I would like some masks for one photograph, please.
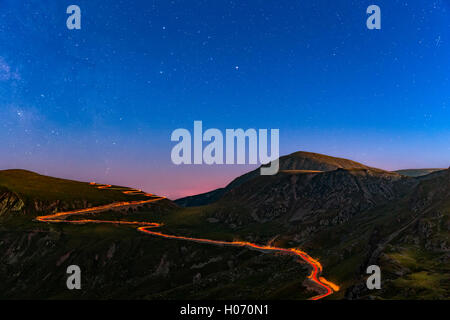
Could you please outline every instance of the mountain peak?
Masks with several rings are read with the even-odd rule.
[[[315,172],[318,173],[322,172],[333,171],[339,169],[344,169],[346,170],[355,169],[376,170],[380,172],[388,172],[384,170],[372,168],[351,160],[315,153],[303,151],[299,151],[280,157],[280,173],[311,173]],[[222,197],[227,192],[239,186],[248,181],[260,177],[260,170],[256,169],[241,176],[236,178],[224,188],[217,189],[209,192],[175,200],[176,203],[182,206],[194,206],[205,205],[216,201]]]

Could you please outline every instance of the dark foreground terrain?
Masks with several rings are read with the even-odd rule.
[[[298,152],[280,159],[280,173],[275,176],[260,176],[257,170],[237,178],[229,186],[205,194],[172,201],[166,199],[146,205],[90,215],[89,219],[158,222],[165,223],[161,229],[164,233],[229,241],[239,240],[288,248],[300,248],[322,263],[324,276],[342,288],[326,299],[450,299],[450,171],[429,169],[404,172],[388,172],[351,161],[312,153]],[[142,200],[142,196],[94,188],[87,183],[52,178],[21,170],[0,171],[0,298],[127,299],[306,299],[315,295],[307,279],[309,272],[307,265],[290,256],[274,255],[243,248],[225,247],[148,236],[129,226],[104,224],[54,224],[35,221],[36,216],[124,201]],[[82,272],[82,290],[67,290],[66,285],[66,267],[72,264],[80,265]],[[382,272],[382,290],[368,290],[365,286],[367,265],[378,264]]]

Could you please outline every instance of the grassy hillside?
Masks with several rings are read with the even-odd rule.
[[[316,294],[307,290],[302,284],[307,277],[308,270],[291,257],[266,254],[242,248],[220,247],[175,240],[167,240],[141,234],[135,227],[106,224],[87,224],[83,225],[55,224],[36,222],[28,215],[19,214],[0,220],[0,299],[187,299],[268,299],[305,299]],[[199,236],[209,234],[212,238],[233,240],[233,235],[219,226],[216,231],[202,225],[195,212],[174,207],[168,199],[140,207],[137,211],[111,211],[90,215],[88,219],[163,222],[171,229],[163,228],[166,232],[178,234],[190,234],[195,230]],[[66,290],[66,267],[72,264],[80,265],[83,273],[82,290]],[[40,183],[53,181],[62,184],[57,189],[62,192],[70,187],[71,182],[36,177]],[[34,188],[27,188],[11,179],[9,185],[19,185],[20,193],[35,197]],[[115,192],[111,190],[99,190],[84,183],[72,185],[82,190],[86,184],[89,198],[91,189],[106,194]],[[54,201],[59,192],[43,193],[48,201]],[[276,270],[285,270],[279,275]],[[111,196],[103,199],[114,200]],[[80,216],[74,220],[84,218]]]
[[[383,298],[400,299],[450,299],[450,183],[450,170],[445,170],[433,174],[432,178],[423,180],[411,196],[410,203],[411,210],[417,213],[417,220],[395,238],[380,257],[380,265],[385,271],[386,285],[384,291],[379,293]]]
[[[114,202],[115,201],[122,201],[137,197],[126,195],[119,191],[111,190],[104,190],[98,189],[87,183],[50,177],[24,170],[19,170],[6,170],[0,171],[0,190],[8,190],[15,193],[24,201],[36,199],[40,201],[53,201],[58,200],[64,202],[70,202],[80,200],[86,201],[94,205]]]

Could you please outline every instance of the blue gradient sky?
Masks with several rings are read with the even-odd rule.
[[[22,168],[60,177],[133,186],[174,198],[205,191],[224,185],[237,175],[254,168],[250,166],[174,166],[170,159],[171,148],[170,133],[177,128],[192,128],[194,120],[202,120],[205,128],[280,128],[280,154],[303,150],[344,157],[386,169],[450,166],[450,1],[402,1],[386,0],[363,1],[293,0],[203,1],[118,1],[114,0],[34,1],[0,0],[0,169]],[[372,4],[380,5],[382,12],[382,29],[371,31],[366,28],[366,8]],[[82,12],[82,30],[66,29],[66,7],[71,4],[80,5]]]

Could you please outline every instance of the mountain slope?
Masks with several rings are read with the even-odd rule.
[[[109,196],[108,202],[114,202],[116,191],[108,187],[100,190],[94,185],[42,176],[34,173],[21,171],[10,171],[3,174],[2,183],[13,190],[1,186],[2,192],[14,194],[19,199],[30,199],[32,208],[25,207],[0,217],[0,299],[46,299],[50,298],[67,299],[122,299],[127,298],[146,299],[227,298],[249,298],[262,299],[270,297],[305,299],[313,295],[303,283],[307,278],[308,268],[291,257],[281,257],[243,248],[202,245],[193,241],[175,241],[146,236],[125,224],[126,221],[165,222],[169,214],[179,223],[180,217],[177,206],[165,199],[138,207],[133,211],[124,209],[89,212],[84,211],[80,216],[67,217],[70,221],[79,219],[81,224],[45,223],[38,221],[32,216],[39,212],[59,211],[60,207],[93,195],[93,191],[101,191],[103,197]],[[68,290],[65,285],[66,267],[73,264],[79,265],[83,271],[83,290]],[[34,207],[37,201],[60,204],[53,207]],[[86,192],[82,195],[68,194],[76,189]],[[284,274],[276,275],[276,270],[284,269]],[[65,196],[65,201],[59,201],[57,196]],[[174,234],[184,235],[181,231],[173,230]],[[45,200],[37,199],[37,194],[41,195]],[[26,185],[25,176],[32,185]],[[131,200],[135,200],[136,196],[128,196]],[[119,220],[125,223],[110,223]],[[100,220],[97,225],[93,220]]]
[[[14,169],[0,171],[0,216],[8,213],[14,213],[31,214],[36,215],[43,212],[52,212],[84,208],[120,201],[126,201],[143,199],[143,197],[138,195],[127,195],[120,191],[114,190],[103,190],[92,187],[89,183],[75,181],[45,176],[30,171]],[[164,201],[169,204],[169,199]]]
[[[330,279],[341,285],[343,290],[333,298],[364,299],[370,298],[391,299],[450,299],[450,170],[439,171],[422,178],[410,178],[393,173],[370,169],[338,170],[320,173],[284,173],[271,177],[261,177],[247,182],[231,191],[214,205],[219,208],[209,216],[216,218],[215,223],[233,226],[237,232],[244,230],[257,238],[263,229],[267,238],[275,238],[278,245],[284,243],[290,246],[299,246],[320,259]],[[382,290],[369,291],[365,283],[367,278],[366,269],[371,264],[380,265],[382,272]]]
[[[324,155],[315,153],[299,151],[282,157],[280,157],[280,171],[293,170],[327,171],[332,171],[340,168],[345,169],[371,169],[369,167],[357,162],[351,160]],[[178,199],[173,202],[185,207],[205,205],[212,203],[220,199],[227,192],[254,178],[260,176],[260,169],[258,168],[235,179],[225,187],[201,194]]]
[[[369,291],[365,286],[366,275],[360,274],[359,282],[347,290],[347,298],[365,298],[369,296],[387,299],[450,299],[450,170],[443,170],[420,182],[403,202],[398,204],[390,210],[393,217],[403,216],[404,222],[381,237],[367,264],[378,264],[383,272],[381,290]],[[395,225],[394,217],[390,224]]]
[[[335,221],[344,221],[350,216],[400,197],[416,182],[412,180],[393,173],[371,169],[339,169],[331,171],[316,173],[281,173],[273,177],[260,176],[241,185],[229,191],[218,203],[224,205],[228,203],[237,204],[248,209],[252,217],[257,221],[268,221],[281,217],[288,223],[307,220],[313,217],[319,217],[324,220],[326,216]]]

